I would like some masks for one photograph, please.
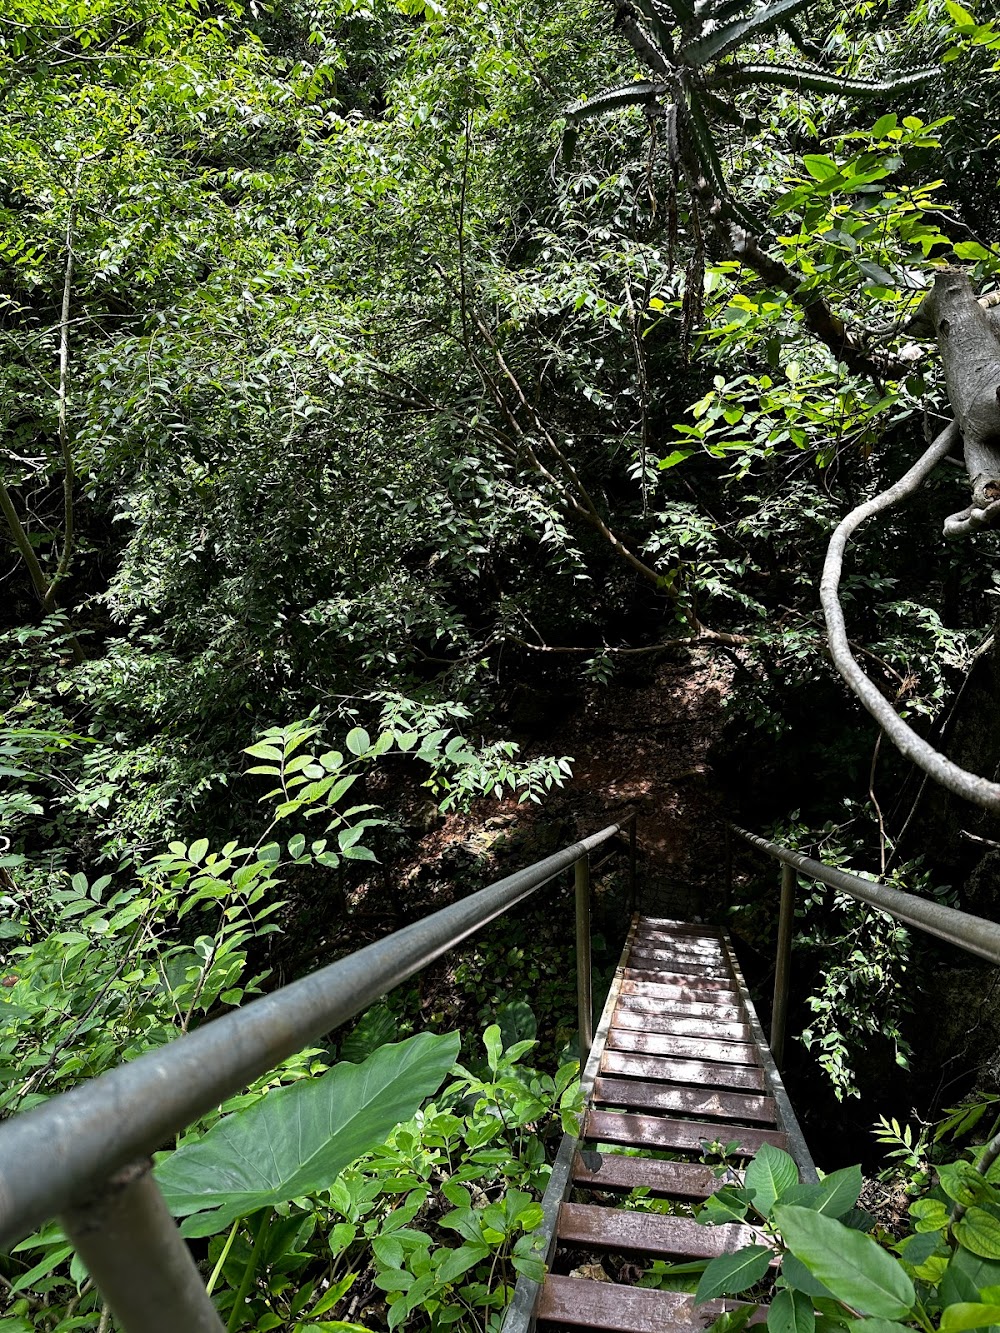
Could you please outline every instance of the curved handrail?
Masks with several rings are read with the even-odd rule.
[[[395,987],[629,827],[633,816],[582,840],[344,958],[58,1096],[0,1125],[0,1246],[18,1239],[41,1221],[74,1205],[122,1167],[161,1148],[172,1136],[296,1052],[353,1017]]]
[[[731,828],[737,834],[773,858],[797,869],[813,879],[839,889],[895,918],[989,961],[1000,964],[1000,924],[837,869],[760,837],[733,824]]]

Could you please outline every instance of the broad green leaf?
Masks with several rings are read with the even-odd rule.
[[[979,1301],[982,1290],[1000,1282],[1000,1263],[980,1257],[965,1249],[959,1248],[953,1254],[939,1284],[942,1303],[947,1305],[964,1302],[973,1303]]]
[[[985,1327],[992,1325],[1000,1325],[1000,1305],[964,1302],[948,1306],[942,1313],[940,1327],[941,1333],[960,1333],[964,1330]]]
[[[771,1302],[767,1320],[768,1333],[814,1333],[815,1325],[815,1315],[812,1298],[800,1291],[787,1289],[778,1293]]]
[[[914,1333],[908,1327],[897,1322],[879,1318],[860,1320],[851,1320],[847,1322],[847,1326],[851,1333]]]
[[[789,1286],[815,1299],[833,1299],[832,1293],[791,1253],[787,1253],[782,1257],[781,1275]]]
[[[271,1092],[245,1110],[224,1117],[200,1140],[184,1145],[158,1163],[154,1173],[172,1212],[179,1218],[201,1213],[184,1226],[186,1236],[212,1236],[235,1219],[294,1198],[328,1189],[346,1165],[382,1142],[396,1125],[411,1118],[425,1098],[434,1093],[454,1062],[459,1048],[459,1034],[436,1035],[424,1032],[401,1043],[382,1047],[361,1064],[339,1064],[320,1077],[302,1080]]]
[[[774,1256],[774,1251],[765,1246],[755,1245],[714,1259],[708,1264],[700,1280],[694,1298],[696,1304],[726,1294],[737,1294],[746,1290],[762,1278]]]
[[[963,1247],[984,1258],[991,1260],[1000,1260],[1000,1221],[982,1208],[971,1207],[954,1227],[955,1237]]]
[[[747,1167],[744,1180],[745,1188],[753,1194],[753,1205],[763,1216],[769,1216],[773,1205],[783,1192],[799,1182],[798,1168],[790,1155],[770,1144],[764,1143]]]
[[[839,169],[836,163],[827,155],[808,154],[803,156],[803,164],[810,175],[818,181],[825,181],[839,175]]]
[[[872,134],[878,137],[882,137],[887,134],[891,130],[896,128],[898,121],[898,117],[896,113],[887,113],[879,118],[872,127]]]
[[[356,727],[349,732],[346,738],[347,748],[355,755],[359,756],[363,754],[369,749],[371,744],[369,734],[364,728]]]
[[[788,1248],[837,1298],[862,1313],[892,1320],[906,1316],[913,1306],[915,1294],[912,1282],[900,1264],[870,1237],[846,1227],[836,1220],[803,1208],[779,1203],[774,1210],[774,1219]]]
[[[818,1183],[805,1183],[793,1187],[782,1194],[782,1203],[805,1207],[831,1217],[842,1218],[853,1208],[861,1191],[863,1180],[860,1166],[854,1166],[831,1173]]]

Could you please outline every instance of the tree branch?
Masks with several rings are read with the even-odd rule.
[[[851,511],[839,524],[830,541],[821,582],[821,601],[826,619],[831,655],[838,671],[898,750],[947,790],[994,813],[1000,813],[1000,785],[962,769],[923,740],[897,713],[859,666],[848,645],[844,614],[839,598],[839,586],[847,542],[856,529],[869,517],[890,508],[917,491],[935,467],[959,440],[959,427],[953,420],[903,477],[885,491]]]

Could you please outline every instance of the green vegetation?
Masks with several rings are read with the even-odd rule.
[[[573,773],[553,722],[583,697],[598,731],[604,694],[689,653],[716,654],[734,676],[718,750],[726,808],[746,822],[915,892],[997,913],[995,790],[1000,744],[994,637],[999,479],[1000,27],[984,1],[555,0],[18,0],[0,16],[0,528],[4,541],[0,659],[0,1116],[21,1111],[175,1037],[427,908],[441,886],[414,903],[423,811],[472,828],[498,798],[542,808]],[[388,1328],[497,1330],[516,1274],[541,1272],[533,1232],[555,1138],[576,1107],[572,988],[539,931],[511,922],[459,956],[440,994],[397,993],[195,1124],[156,1166],[230,1329],[363,1329],[375,1298]],[[881,1129],[910,1187],[912,1233],[897,1241],[852,1212],[853,1167],[804,1186],[769,1152],[702,1214],[750,1217],[763,1239],[748,1255],[705,1270],[698,1294],[765,1290],[774,1246],[783,1254],[771,1333],[910,1327],[952,1333],[1000,1322],[1000,1198],[983,1149],[946,1150],[900,1129],[885,1105]],[[903,1067],[919,1055],[912,1016],[938,972],[904,930],[831,893],[800,895],[800,1043],[841,1099],[860,1093],[874,1056]],[[9,1298],[0,1333],[109,1329],[99,1296],[53,1223],[0,1260]],[[827,637],[816,603],[824,551],[843,517],[893,484],[953,417],[967,452],[859,536],[838,587],[847,625]],[[773,928],[773,888],[740,871],[732,918],[741,939],[765,953]],[[973,812],[935,788],[941,751],[986,791]],[[273,1170],[235,1181],[229,1156],[244,1138],[274,1145]],[[882,706],[925,742],[924,778],[902,754]],[[969,1134],[994,1103],[988,1090],[951,1116]],[[362,1084],[374,1099],[357,1134],[345,1107]],[[861,708],[845,652],[879,697]],[[971,1038],[967,1082],[992,1056]],[[533,691],[544,719],[532,728],[520,706]],[[485,868],[473,865],[445,891],[463,893]]]

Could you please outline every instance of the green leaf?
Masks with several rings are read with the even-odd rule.
[[[1000,1260],[1000,1220],[981,1208],[971,1206],[954,1228],[955,1237],[964,1248],[981,1257],[991,1260]]]
[[[753,1194],[753,1206],[765,1217],[769,1216],[772,1208],[783,1192],[799,1182],[798,1169],[793,1159],[786,1153],[770,1144],[764,1143],[746,1169],[744,1182],[745,1188]]]
[[[896,113],[887,113],[879,118],[872,127],[872,135],[879,137],[883,137],[897,127],[898,117]]]
[[[783,1257],[781,1270],[782,1276],[791,1287],[815,1299],[833,1299],[833,1293],[814,1277],[804,1265],[790,1253],[786,1253]]]
[[[774,1251],[768,1247],[756,1245],[714,1259],[708,1264],[699,1282],[694,1298],[696,1304],[727,1294],[737,1294],[746,1290],[762,1278],[774,1256]]]
[[[863,1180],[860,1166],[854,1166],[831,1173],[818,1183],[804,1183],[785,1191],[782,1196],[782,1202],[808,1208],[828,1216],[842,1219],[854,1206],[862,1188]]]
[[[860,1312],[892,1320],[906,1316],[913,1306],[915,1294],[912,1282],[900,1264],[870,1237],[846,1227],[836,1220],[803,1208],[779,1203],[774,1210],[774,1219],[788,1248],[837,1298]]]
[[[803,157],[803,164],[810,175],[818,181],[826,181],[840,174],[837,164],[827,155],[808,154]]]
[[[371,745],[369,734],[364,728],[356,727],[349,732],[346,738],[346,746],[354,755],[359,756],[367,752]]]
[[[811,1297],[797,1290],[783,1290],[777,1294],[770,1304],[767,1321],[768,1333],[814,1333],[815,1325],[815,1314]]]
[[[1000,1305],[963,1302],[948,1306],[942,1313],[940,1327],[941,1333],[960,1333],[964,1330],[1000,1324]]]
[[[847,1328],[853,1333],[913,1333],[913,1330],[897,1322],[879,1318],[859,1320],[851,1320],[847,1322]]]
[[[202,1213],[182,1228],[188,1237],[213,1235],[237,1218],[300,1196],[326,1190],[348,1164],[383,1141],[396,1125],[411,1118],[424,1099],[436,1091],[458,1054],[459,1035],[422,1033],[401,1043],[382,1047],[361,1064],[339,1064],[320,1077],[302,1080],[271,1092],[245,1110],[224,1117],[200,1140],[184,1145],[158,1163],[154,1173],[172,1212],[179,1217]]]

